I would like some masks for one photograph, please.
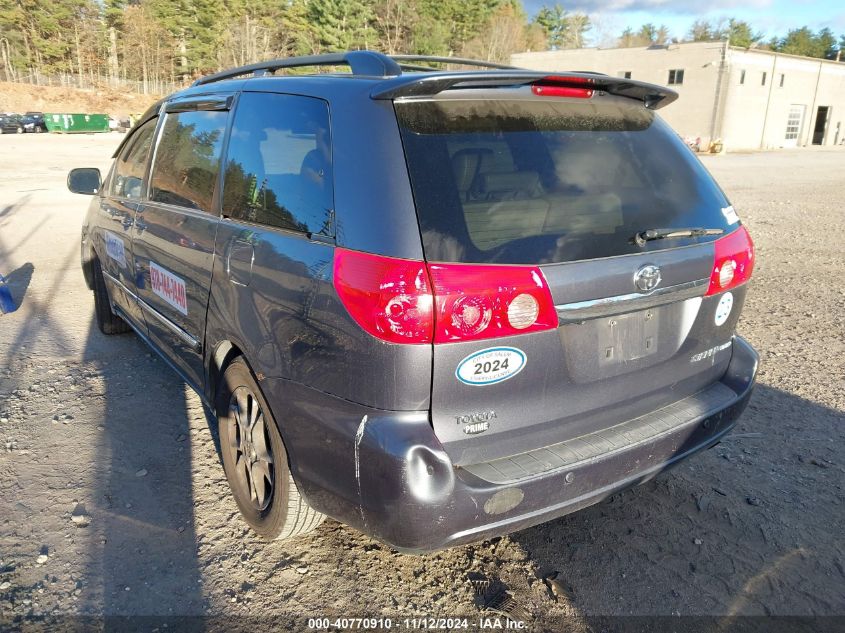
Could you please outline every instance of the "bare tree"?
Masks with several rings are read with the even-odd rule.
[[[408,51],[410,34],[416,22],[417,16],[417,4],[415,0],[383,0],[375,6],[375,20],[381,48],[388,54],[394,54]]]
[[[566,48],[583,48],[585,45],[585,36],[587,31],[591,28],[591,24],[587,15],[583,13],[575,13],[569,15],[564,33],[564,41],[563,46]]]
[[[245,13],[240,19],[230,24],[223,33],[223,43],[218,52],[218,62],[221,67],[244,65],[251,62],[267,59],[273,56],[273,50],[271,44],[271,29],[263,25],[259,20]]]
[[[165,69],[172,68],[174,42],[168,31],[153,17],[144,4],[125,7],[124,47],[122,52],[124,76],[140,79],[143,93],[158,93]]]
[[[467,43],[460,52],[464,56],[474,57],[497,62],[508,62],[512,53],[526,50],[527,39],[525,18],[517,13],[512,5],[504,5],[491,17],[482,33]]]

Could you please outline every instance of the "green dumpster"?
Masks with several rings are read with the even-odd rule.
[[[45,113],[44,118],[48,131],[60,133],[76,133],[109,132],[109,118],[107,114],[52,113]]]

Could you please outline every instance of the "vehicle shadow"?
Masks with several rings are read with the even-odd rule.
[[[536,622],[542,630],[560,630],[561,623],[575,617],[598,631],[609,624],[589,621],[597,616],[719,616],[694,622],[700,631],[721,630],[738,624],[736,617],[763,615],[836,615],[845,613],[845,596],[841,590],[845,577],[845,546],[840,533],[845,520],[843,488],[845,413],[760,383],[736,427],[718,446],[694,456],[645,484],[614,495],[599,504],[557,520],[510,535],[534,563],[538,579],[558,572],[560,594],[555,605]],[[658,622],[655,630],[666,629]]]
[[[0,286],[0,312],[12,312],[18,309],[22,304],[30,283],[34,270],[33,263],[27,262],[4,277],[0,274],[0,285],[5,284],[8,295],[6,295]],[[11,305],[5,305],[7,301]]]
[[[184,382],[134,334],[105,337],[92,322],[83,359],[86,367],[95,367],[97,384],[95,396],[102,406],[96,453],[99,457],[91,485],[97,538],[92,540],[89,567],[92,584],[101,584],[82,611],[105,618],[106,630],[153,630],[177,614],[181,619],[170,624],[171,629],[196,631],[205,629],[200,617],[204,612],[202,577],[198,564],[192,481],[191,427],[204,426],[202,406],[196,407],[197,397],[188,393]]]

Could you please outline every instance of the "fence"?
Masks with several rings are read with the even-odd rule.
[[[179,81],[155,79],[141,80],[134,80],[104,75],[59,73],[52,75],[46,75],[39,73],[15,73],[15,76],[9,76],[5,70],[0,70],[0,79],[17,83],[22,83],[41,86],[50,86],[97,90],[106,88],[142,94],[164,95],[183,89],[187,84]]]

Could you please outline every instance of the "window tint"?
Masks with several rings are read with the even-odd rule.
[[[151,179],[150,200],[158,202],[167,203],[210,212],[218,172],[222,142],[228,113],[221,111],[193,111],[178,113],[167,113],[155,156]]]
[[[263,93],[243,93],[238,104],[229,145],[225,175],[223,202],[223,214],[243,220],[297,231],[330,234],[334,231],[331,220],[333,205],[332,162],[328,110],[325,102],[315,98]]]
[[[123,197],[131,199],[139,199],[142,194],[142,186],[149,154],[155,129],[158,119],[154,118],[146,123],[134,133],[132,138],[116,161],[113,179],[111,186],[111,195],[118,197]]]
[[[431,261],[478,263],[539,264],[608,257],[666,248],[659,240],[638,248],[631,240],[636,233],[651,228],[703,227],[731,230],[721,210],[729,205],[722,192],[677,136],[659,117],[639,104],[599,103],[574,104],[559,99],[485,101],[459,100],[400,103],[396,105],[426,256]],[[672,241],[673,248],[712,240],[713,236]]]

